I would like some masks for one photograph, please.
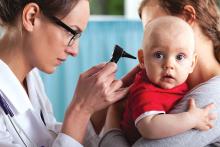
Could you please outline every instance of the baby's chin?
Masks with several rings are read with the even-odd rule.
[[[177,86],[178,85],[168,83],[166,84],[162,84],[158,86],[162,88],[165,89],[171,89]]]

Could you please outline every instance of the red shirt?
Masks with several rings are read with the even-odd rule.
[[[151,83],[148,79],[146,75],[145,70],[141,71],[141,72],[137,73],[134,83],[130,90],[127,103],[125,107],[125,111],[123,115],[123,119],[121,123],[121,126],[123,130],[136,130],[135,125],[138,121],[147,116],[152,115],[169,112],[172,107],[176,104],[176,102],[182,98],[188,90],[188,87],[186,83],[184,83],[178,86],[171,89],[163,89]]]

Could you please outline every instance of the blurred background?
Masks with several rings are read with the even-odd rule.
[[[55,73],[49,75],[44,73],[41,73],[47,94],[52,103],[54,110],[55,115],[58,121],[62,121],[64,116],[65,111],[73,96],[74,91],[80,74],[88,69],[93,66],[102,62],[108,62],[110,59],[115,45],[118,44],[123,48],[129,53],[136,56],[137,52],[141,45],[142,37],[142,26],[138,16],[137,10],[140,0],[91,0],[90,6],[92,15],[90,18],[89,23],[87,27],[80,40],[80,51],[79,55],[75,58],[69,57],[67,61],[62,65],[58,67]],[[125,74],[135,66],[139,61],[125,58],[121,58],[118,63],[118,67],[117,76],[118,79]]]

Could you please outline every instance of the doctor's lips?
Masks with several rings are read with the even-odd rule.
[[[112,53],[112,57],[110,61],[108,62],[113,62],[117,63],[121,57],[132,58],[130,59],[135,59],[137,58],[133,56],[124,51],[123,48],[119,47],[121,46],[115,45],[113,55]]]
[[[57,60],[58,64],[57,62],[58,65],[63,63],[66,59],[67,58],[57,58]]]
[[[63,59],[59,58],[57,59],[63,62],[67,59]]]

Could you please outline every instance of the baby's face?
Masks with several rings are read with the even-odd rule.
[[[181,31],[172,30],[172,32],[165,30],[161,28],[153,32],[150,37],[144,39],[144,49],[143,53],[144,59],[144,66],[147,75],[151,82],[157,85],[162,88],[169,89],[173,88],[183,83],[187,78],[189,73],[193,72],[193,67],[195,60],[194,47],[194,39],[186,35],[188,34]]]

